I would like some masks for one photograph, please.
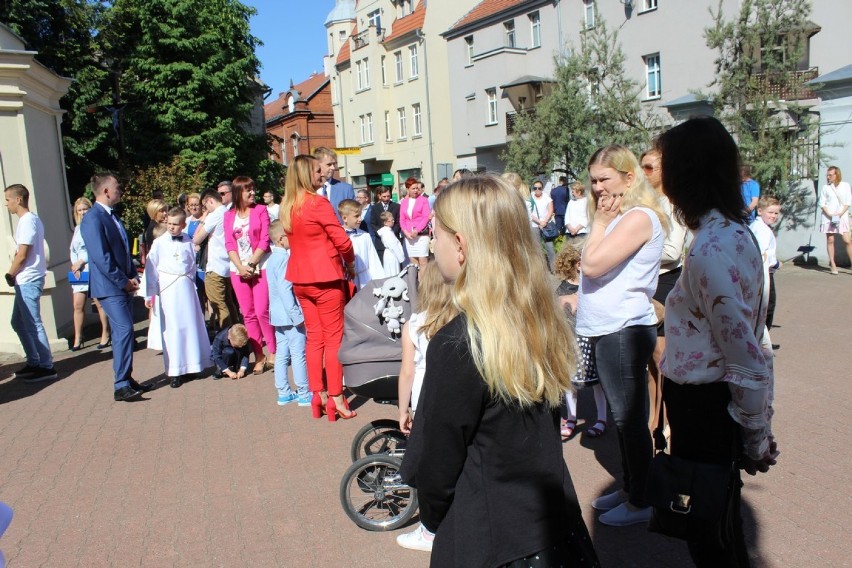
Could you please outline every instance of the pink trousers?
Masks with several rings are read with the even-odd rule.
[[[265,271],[261,271],[259,277],[248,280],[243,279],[236,273],[231,273],[231,281],[238,305],[248,332],[250,344],[256,358],[263,358],[263,343],[264,341],[270,354],[274,354],[276,350],[276,343],[273,327],[270,323],[269,314],[269,300],[268,285]]]

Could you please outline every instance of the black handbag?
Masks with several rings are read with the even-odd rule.
[[[660,452],[651,461],[645,492],[645,500],[654,508],[648,527],[650,531],[685,540],[694,540],[698,534],[702,540],[717,539],[722,544],[729,527],[729,520],[735,494],[735,484],[741,484],[736,474],[737,464],[710,464],[679,458]]]
[[[555,240],[560,234],[560,230],[556,223],[554,218],[552,217],[545,227],[540,229],[543,240],[550,241]],[[540,217],[537,207],[533,199],[529,198],[532,204],[536,211],[536,217]]]

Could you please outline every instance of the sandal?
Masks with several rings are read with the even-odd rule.
[[[561,425],[560,431],[563,441],[571,438],[572,437],[577,424],[576,418],[573,420],[562,420]]]
[[[586,435],[591,438],[595,438],[603,436],[605,434],[607,425],[606,421],[602,420],[597,420],[594,425],[586,430]],[[601,425],[600,427],[597,425]]]

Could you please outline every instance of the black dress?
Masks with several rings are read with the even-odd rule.
[[[465,317],[461,314],[431,338],[426,357],[426,372],[417,413],[401,470],[404,480],[418,489],[421,521],[427,529],[436,533],[430,566],[446,566],[496,568],[539,553],[549,554],[553,566],[600,566],[582,516],[571,478],[564,460],[559,428],[559,410],[540,404],[525,409],[503,403],[492,397],[470,356]]]

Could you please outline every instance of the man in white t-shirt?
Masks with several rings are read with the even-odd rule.
[[[205,280],[205,291],[214,311],[218,316],[219,329],[224,329],[239,321],[238,311],[234,302],[232,286],[230,279],[229,259],[225,249],[224,236],[224,213],[228,208],[223,203],[221,191],[229,188],[219,185],[218,191],[208,190],[202,194],[202,204],[208,212],[203,224],[199,225],[194,234],[193,239],[194,244],[199,245],[209,236]]]
[[[6,283],[15,289],[15,298],[12,312],[11,325],[17,334],[25,351],[26,365],[15,373],[15,377],[20,378],[25,382],[30,383],[56,379],[57,375],[54,367],[50,347],[40,315],[40,299],[45,283],[46,265],[44,249],[44,227],[38,216],[28,210],[29,190],[21,184],[14,184],[5,189],[5,202],[8,210],[19,217],[15,234],[16,252],[10,267],[5,275]]]

